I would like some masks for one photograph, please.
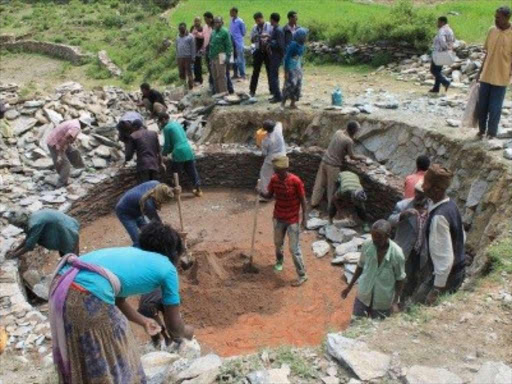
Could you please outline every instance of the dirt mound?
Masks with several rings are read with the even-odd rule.
[[[246,260],[242,255],[242,250],[234,247],[230,247],[223,251],[212,252],[202,251],[194,253],[198,264],[197,281],[191,270],[182,281],[182,294],[183,298],[182,309],[185,318],[193,324],[199,327],[213,326],[218,327],[227,327],[232,325],[241,315],[250,313],[271,314],[278,312],[283,303],[277,290],[286,286],[286,282],[272,271],[272,265],[258,266],[260,274],[248,274],[243,272],[243,265]]]

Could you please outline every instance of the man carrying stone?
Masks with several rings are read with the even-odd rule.
[[[404,289],[403,298],[410,297],[416,289],[418,285],[419,273],[425,266],[427,262],[427,253],[425,241],[425,236],[426,232],[425,227],[428,216],[428,206],[429,202],[423,191],[423,182],[419,181],[415,188],[415,194],[413,198],[405,199],[397,203],[388,221],[396,230],[394,238],[395,243],[401,247],[405,258],[405,268],[407,277]]]
[[[407,176],[405,180],[404,191],[404,198],[407,199],[413,198],[415,195],[415,188],[418,183],[423,181],[424,175],[428,169],[430,165],[430,159],[425,155],[419,155],[416,160],[416,172],[412,174]]]
[[[143,117],[137,112],[133,111],[130,111],[123,114],[120,120],[117,125],[119,140],[125,144],[130,139],[130,135],[135,131],[142,127],[144,123]]]
[[[220,17],[215,17],[214,22],[214,29],[210,38],[209,57],[211,62],[212,74],[214,85],[214,91],[216,94],[228,92],[231,94],[235,92],[229,74],[229,60],[233,49],[229,33],[223,26],[223,19]]]
[[[255,96],[257,88],[262,65],[264,64],[268,75],[269,69],[269,62],[268,45],[270,36],[272,32],[272,27],[269,23],[264,21],[263,13],[257,11],[254,15],[255,24],[251,32],[251,43],[254,44],[253,61],[253,71],[250,84],[250,93],[251,97]],[[270,89],[270,82],[269,84],[269,91]]]
[[[273,164],[275,172],[268,186],[268,193],[264,193],[258,188],[257,190],[263,198],[268,199],[275,197],[276,202],[273,215],[274,219],[274,242],[276,249],[276,256],[277,260],[274,269],[277,273],[283,270],[284,253],[283,248],[286,233],[288,233],[289,245],[293,260],[298,276],[298,280],[291,285],[296,286],[300,286],[308,280],[304,264],[300,244],[300,235],[301,229],[299,213],[302,207],[302,227],[306,226],[307,218],[306,201],[304,184],[300,178],[292,173],[288,172],[289,164],[289,160],[287,156],[281,156],[273,159]]]
[[[180,80],[187,84],[189,90],[193,89],[194,80],[193,77],[192,68],[196,55],[196,45],[194,36],[188,32],[187,27],[185,23],[179,23],[179,35],[176,41],[176,56]]]
[[[266,120],[263,124],[263,128],[267,133],[262,142],[262,153],[265,157],[260,172],[260,189],[263,193],[267,193],[270,181],[274,174],[273,160],[274,158],[286,155],[286,146],[283,135],[283,128],[281,123],[270,120]]]
[[[496,137],[501,116],[502,108],[507,86],[509,85],[512,71],[512,29],[510,21],[511,11],[509,7],[504,6],[497,9],[495,16],[495,26],[489,30],[484,46],[486,53],[484,60],[477,78],[480,83],[478,105],[479,127],[478,137],[483,138],[486,134],[490,138]]]
[[[423,188],[426,196],[431,199],[433,204],[429,208],[429,215],[426,224],[426,238],[430,263],[425,277],[422,279],[423,283],[415,294],[414,301],[424,302],[429,305],[433,305],[442,293],[454,293],[459,289],[465,277],[465,235],[460,213],[455,203],[447,196],[446,192],[450,185],[453,177],[452,172],[438,164],[433,164],[425,174]],[[428,273],[429,268],[434,273]]]
[[[14,250],[7,254],[7,258],[17,258],[30,251],[38,244],[49,250],[54,250],[58,251],[61,257],[69,253],[73,253],[79,256],[79,232],[80,226],[77,220],[57,210],[49,209],[43,209],[32,214],[25,210],[16,211],[9,221],[11,224],[23,229],[27,236],[20,245]]]
[[[353,139],[360,127],[359,123],[355,121],[350,121],[347,126],[346,132],[341,129],[335,132],[324,155],[317,173],[312,195],[311,204],[313,208],[317,207],[322,200],[326,191],[327,191],[328,210],[332,203],[332,196],[334,195],[336,182],[340,171],[344,164],[347,156],[354,160],[364,160],[366,157],[354,154],[353,149],[354,142]]]
[[[351,282],[341,293],[343,299],[347,298],[355,283],[359,280],[357,296],[354,303],[353,315],[359,317],[384,318],[399,311],[399,305],[404,281],[406,277],[404,256],[400,247],[390,239],[391,231],[391,225],[385,220],[379,220],[373,224],[371,232],[372,239],[363,244],[361,256]]]
[[[338,209],[341,209],[345,204],[350,203],[354,205],[357,214],[363,223],[363,231],[368,233],[370,229],[368,223],[365,202],[367,199],[367,195],[362,186],[358,175],[349,171],[344,171],[339,173],[337,182],[335,188],[335,192],[333,193],[332,202],[329,209],[329,221],[332,225],[333,220],[337,213]]]
[[[48,148],[56,170],[59,175],[59,180],[58,187],[65,186],[69,183],[69,178],[71,170],[71,165],[77,168],[83,168],[84,164],[79,151],[73,146],[73,144],[81,131],[81,122],[77,119],[65,121],[60,124],[51,131],[46,141]]]
[[[156,116],[158,113],[165,112],[167,109],[163,96],[158,90],[152,89],[148,83],[143,83],[140,87],[142,94],[143,100],[142,98],[142,103],[137,104],[140,106],[144,106],[151,114],[151,116]]]
[[[165,173],[165,166],[162,159],[158,135],[156,132],[140,127],[130,135],[130,140],[126,142],[125,151],[125,164],[131,160],[136,153],[137,159],[137,176],[139,184],[152,180],[156,180],[161,166]]]

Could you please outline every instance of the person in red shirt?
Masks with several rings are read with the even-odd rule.
[[[423,181],[424,176],[425,172],[429,169],[430,165],[430,159],[425,155],[420,155],[416,160],[417,169],[416,173],[407,176],[405,180],[404,193],[404,198],[407,199],[415,197],[415,187],[419,182]]]
[[[301,230],[300,219],[300,211],[302,206],[302,229],[307,221],[305,190],[304,184],[300,178],[294,174],[288,172],[289,164],[289,160],[287,156],[279,156],[272,160],[275,174],[272,177],[268,186],[268,193],[259,192],[261,196],[267,199],[274,197],[276,201],[273,214],[274,228],[274,242],[276,249],[276,263],[274,267],[274,271],[282,271],[284,258],[284,239],[287,232],[288,234],[290,249],[298,276],[298,280],[291,285],[295,286],[299,286],[307,281],[307,277],[302,255],[300,244],[300,234]]]

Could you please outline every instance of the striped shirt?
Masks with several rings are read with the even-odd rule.
[[[269,183],[268,188],[269,193],[274,195],[276,200],[274,211],[274,218],[280,221],[290,224],[294,224],[299,222],[299,216],[301,204],[301,200],[305,195],[305,189],[304,184],[298,176],[288,172],[286,177],[284,180],[280,179],[278,175],[274,174]]]
[[[57,151],[64,151],[75,138],[79,135],[80,131],[80,123],[78,119],[66,121],[60,124],[51,131],[48,137],[46,142],[48,146],[54,147]]]

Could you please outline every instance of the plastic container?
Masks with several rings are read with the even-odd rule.
[[[332,96],[332,105],[335,106],[339,106],[341,107],[343,103],[343,95],[341,90],[340,87],[336,87],[332,93],[331,98]]]
[[[260,128],[256,133],[255,138],[257,146],[261,148],[262,143],[263,139],[267,136],[267,131],[262,128]]]

